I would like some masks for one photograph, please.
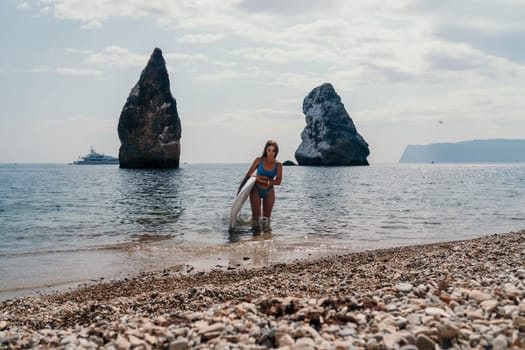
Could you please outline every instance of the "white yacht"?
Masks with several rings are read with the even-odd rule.
[[[94,165],[101,164],[99,165],[119,164],[119,159],[114,157],[102,154],[95,152],[95,151],[91,145],[90,153],[87,155],[82,157],[81,156],[79,160],[73,162],[73,164],[78,165]]]

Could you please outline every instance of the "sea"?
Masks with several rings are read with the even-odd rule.
[[[275,187],[276,199],[270,225],[251,222],[250,203],[245,203],[234,231],[228,231],[228,216],[239,184],[250,164],[184,164],[178,169],[152,170],[121,169],[114,165],[81,166],[62,164],[0,164],[0,300],[28,294],[45,293],[99,281],[123,278],[143,272],[170,268],[185,272],[221,268],[263,267],[271,264],[326,255],[402,246],[460,240],[525,229],[525,163],[457,164],[375,164],[357,167],[314,167],[284,166],[282,184]]]

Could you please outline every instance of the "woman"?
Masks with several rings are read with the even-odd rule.
[[[263,219],[270,220],[272,210],[275,200],[274,186],[280,185],[282,178],[282,164],[276,160],[279,149],[276,141],[268,140],[265,145],[262,156],[255,159],[239,187],[239,191],[252,174],[256,171],[256,182],[254,187],[250,194],[250,201],[252,212],[252,220],[258,220],[261,215],[261,200],[262,202],[262,215]]]

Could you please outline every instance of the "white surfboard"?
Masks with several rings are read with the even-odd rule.
[[[240,212],[243,206],[250,194],[255,184],[256,180],[255,176],[251,176],[246,182],[241,189],[235,199],[232,205],[230,213],[229,222],[229,231],[234,227],[236,219]]]

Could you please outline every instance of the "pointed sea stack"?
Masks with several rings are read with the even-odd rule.
[[[169,79],[165,61],[159,48],[155,48],[137,83],[132,89],[121,112],[118,127],[118,133],[121,144],[119,152],[120,168],[179,168],[180,150],[181,125],[176,106],[176,100],[171,96]]]
[[[299,165],[326,166],[369,165],[367,157],[370,153],[367,143],[357,130],[352,120],[345,109],[341,99],[331,84],[326,83],[313,89],[305,98],[303,102],[303,111],[306,121],[306,126],[301,134],[302,141],[295,153],[295,157]]]

